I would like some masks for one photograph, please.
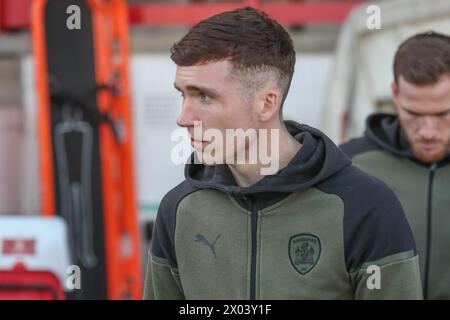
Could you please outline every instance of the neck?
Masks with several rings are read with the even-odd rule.
[[[270,161],[270,165],[261,158],[261,150],[258,154],[257,163],[254,164],[228,164],[236,182],[241,187],[248,187],[263,179],[267,171],[268,166],[273,167],[270,174],[274,174],[281,169],[287,166],[291,159],[295,156],[302,146],[295,138],[290,135],[284,125],[280,125],[278,129],[278,137],[273,137],[271,133],[272,129],[268,129],[267,146],[261,146],[263,147],[267,147],[267,151],[266,155],[270,155],[270,159],[264,159]],[[249,147],[249,151],[252,148],[260,148],[259,141],[261,137],[259,136],[256,143]],[[274,165],[273,160],[277,163]],[[248,159],[246,156],[246,163]]]

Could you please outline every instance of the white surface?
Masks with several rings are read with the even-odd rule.
[[[21,110],[18,106],[10,107],[0,107],[0,192],[0,214],[16,214],[20,212],[20,175],[21,169],[20,165],[22,136],[22,115]]]
[[[11,270],[17,262],[22,262],[28,270],[47,270],[51,271],[57,275],[64,286],[67,278],[66,270],[70,263],[67,239],[67,228],[62,218],[56,217],[12,216],[0,216],[0,244],[2,247],[4,239],[34,239],[36,242],[34,255],[18,254],[3,254],[3,248],[0,248],[0,269],[5,270]]]
[[[336,142],[341,142],[341,133],[343,129],[342,116],[349,111],[351,120],[347,129],[349,138],[361,135],[365,128],[365,119],[371,113],[377,110],[377,106],[387,102],[391,102],[390,86],[393,79],[393,73],[392,68],[394,55],[399,45],[409,37],[415,34],[432,30],[446,34],[450,33],[450,0],[435,0],[431,1],[417,0],[397,0],[395,1],[382,1],[375,3],[380,7],[381,21],[381,29],[369,30],[366,25],[368,15],[366,11],[367,5],[363,5],[351,13],[347,21],[343,24],[339,38],[329,86],[327,91],[323,113],[324,125],[324,131]]]
[[[21,168],[21,172],[20,181],[21,185],[20,192],[20,212],[25,214],[36,215],[42,214],[41,209],[41,194],[39,156],[38,123],[37,120],[38,108],[36,90],[36,82],[34,70],[34,61],[32,56],[29,55],[22,58],[21,65],[22,98],[23,102],[23,123],[22,158],[20,162]]]
[[[296,63],[294,75],[288,95],[286,99],[283,111],[284,118],[294,120],[298,122],[307,124],[320,129],[322,128],[322,116],[326,86],[327,86],[333,60],[333,54],[298,54],[296,58]]]
[[[181,99],[179,94],[173,87],[175,72],[175,66],[167,56],[159,55],[133,56],[131,63],[132,90],[135,133],[135,156],[137,163],[135,172],[137,176],[139,205],[141,214],[146,213],[155,214],[154,210],[147,207],[158,205],[165,193],[183,180],[183,165],[174,165],[170,160],[171,149],[177,144],[171,141],[171,133],[177,128],[176,119],[181,109]]]

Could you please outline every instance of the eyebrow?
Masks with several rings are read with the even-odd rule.
[[[215,97],[219,96],[219,92],[214,89],[210,88],[203,87],[199,86],[191,85],[187,85],[186,88],[187,91],[192,91],[201,92],[205,93],[210,96]],[[177,83],[174,83],[174,88],[179,91],[182,92],[184,91],[175,84]]]
[[[411,110],[403,106],[401,106],[402,109],[415,116],[432,115],[438,116],[442,116],[447,114],[450,113],[450,109],[446,109],[446,110],[434,113],[418,113]]]

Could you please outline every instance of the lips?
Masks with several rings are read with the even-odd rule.
[[[429,149],[434,148],[436,147],[438,143],[436,142],[428,142],[420,141],[419,144],[424,148]]]
[[[204,145],[208,143],[208,142],[200,140],[196,140],[193,138],[191,138],[191,145],[194,147],[198,147],[202,148]]]
[[[432,150],[437,148],[438,147],[438,143],[436,142],[419,142],[420,147],[425,150]]]

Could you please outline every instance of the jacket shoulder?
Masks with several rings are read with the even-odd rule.
[[[340,145],[339,148],[348,156],[346,157],[352,158],[357,155],[363,153],[374,150],[380,149],[377,145],[373,143],[370,139],[365,136],[357,138],[355,138],[345,143]]]
[[[185,197],[199,189],[187,181],[185,180],[167,193],[163,198],[159,206],[155,223],[151,247],[152,254],[157,257],[166,259],[172,267],[177,267],[175,251],[175,233],[177,209],[179,204]]]
[[[165,195],[161,201],[158,210],[158,214],[167,217],[167,218],[175,214],[177,208],[182,199],[191,193],[197,191],[199,187],[196,187],[190,183],[186,180],[185,180],[179,184],[168,192]]]
[[[413,235],[404,213],[402,206],[393,191],[383,182],[352,165],[342,170],[337,174],[324,182],[319,187],[322,191],[340,196],[344,204],[344,245],[346,265],[348,270],[354,270],[366,263],[379,260],[385,257],[401,252],[416,251]]]

